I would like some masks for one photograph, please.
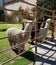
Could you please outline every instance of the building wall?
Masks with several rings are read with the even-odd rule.
[[[31,6],[27,4],[20,2],[16,2],[18,3],[11,4],[4,7],[7,8],[14,10],[18,10],[18,9],[20,6],[24,9],[29,8],[29,10],[34,6]],[[36,1],[38,0],[24,0],[28,2],[36,5]],[[11,14],[11,12],[9,11],[6,12],[9,14]]]
[[[0,7],[3,7],[3,0],[0,0]]]
[[[0,21],[5,21],[5,17],[4,10],[0,10]],[[0,0],[0,7],[4,7],[3,2],[3,0]]]

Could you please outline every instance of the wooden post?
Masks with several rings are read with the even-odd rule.
[[[51,38],[54,39],[54,30],[55,28],[54,23],[55,11],[53,11],[52,18],[52,31]]]
[[[35,9],[35,13],[36,11],[35,17],[36,21],[35,19],[35,46],[36,44],[35,49],[35,53],[37,53],[37,32],[38,28],[37,21],[38,20],[37,15],[37,10],[38,10],[36,6]]]

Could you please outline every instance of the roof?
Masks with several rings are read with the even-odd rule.
[[[23,9],[29,8],[29,10],[34,6],[31,6],[27,4],[20,2],[16,2],[18,3],[11,4],[6,6],[6,8],[16,10],[21,6]],[[38,0],[24,0],[31,3],[33,4],[36,4],[36,1]],[[6,3],[9,2],[14,0],[4,0]]]

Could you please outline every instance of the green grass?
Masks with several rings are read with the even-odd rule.
[[[7,39],[3,39],[1,40],[0,41],[0,50],[5,49],[3,48],[8,48],[9,47],[8,40]],[[0,38],[3,37],[7,36],[6,35],[6,32],[0,32]]]
[[[0,37],[5,37],[6,36],[6,32],[0,32]]]
[[[48,30],[47,35],[47,37],[51,37],[52,33],[52,31],[50,30]],[[54,33],[54,37],[56,37],[56,30]]]
[[[11,27],[22,28],[22,24],[0,24],[0,29],[4,29],[11,28]]]
[[[22,58],[19,58],[15,59],[13,63],[4,64],[7,65],[27,65],[32,62],[34,62],[34,54],[30,51],[29,51],[25,53],[20,57]]]
[[[32,51],[29,51],[27,52],[19,58],[19,57],[15,59],[13,63],[8,63],[4,65],[27,65],[32,62],[34,61],[34,53],[33,55]],[[12,56],[10,51],[8,51],[2,54],[0,52],[0,63],[5,61],[13,57],[14,56]],[[6,49],[10,47],[9,44],[9,43],[7,39],[2,39],[4,40],[0,40],[0,51],[4,49]],[[12,27],[22,28],[22,25],[20,24],[15,24],[11,25],[3,24],[5,25],[1,24],[0,25],[1,25],[0,28],[1,29],[2,27],[2,29],[6,28],[4,29]],[[6,31],[4,32],[0,32],[0,37],[5,37],[6,35]],[[28,44],[27,47],[29,46]]]

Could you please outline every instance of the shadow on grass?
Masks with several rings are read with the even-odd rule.
[[[33,62],[34,62],[34,53],[30,51],[27,51],[27,52],[21,55],[23,57]]]
[[[23,57],[28,60],[32,63],[34,64],[32,65],[36,64],[35,63],[34,53],[32,51],[28,51],[23,54],[19,56]],[[17,54],[18,54],[18,50],[12,50]]]

